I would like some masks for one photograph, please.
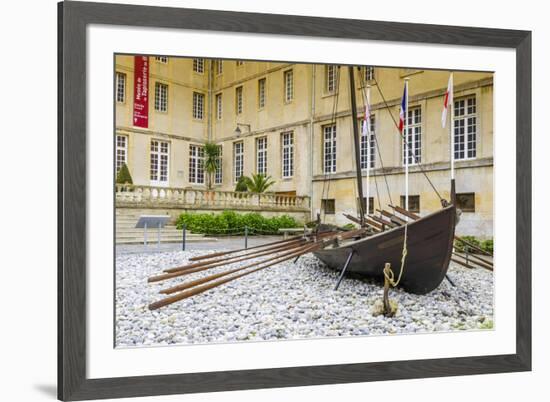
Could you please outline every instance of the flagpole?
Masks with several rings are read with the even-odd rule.
[[[368,216],[370,208],[370,173],[371,160],[370,162],[371,143],[370,138],[371,138],[370,127],[370,85],[367,85],[366,96],[366,111],[369,111],[365,115],[365,120],[367,140],[367,145],[366,149],[367,153],[367,161],[366,184],[366,209],[365,214]]]
[[[450,88],[450,93],[451,95],[449,101],[449,105],[451,113],[450,114],[450,122],[449,126],[450,134],[450,153],[451,175],[451,180],[455,180],[454,161],[454,87],[453,74],[451,71],[451,75],[450,79],[451,83]]]
[[[405,208],[408,212],[409,208],[409,152],[408,131],[408,95],[409,91],[408,88],[409,78],[405,78],[405,91],[406,95],[405,104],[405,113],[404,120],[405,118],[404,131],[405,157]],[[409,217],[406,217],[407,222]]]

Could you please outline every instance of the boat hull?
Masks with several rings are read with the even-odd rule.
[[[448,268],[452,252],[456,221],[456,208],[452,205],[441,210],[409,223],[407,230],[407,254],[403,273],[399,286],[408,292],[419,294],[425,294],[437,288],[444,278]],[[347,273],[353,273],[373,279],[383,283],[383,270],[385,263],[389,263],[397,279],[401,265],[405,227],[402,226],[365,238],[344,243],[336,247],[328,247],[313,253],[329,267],[333,269],[341,270],[352,249],[354,254],[347,269]]]

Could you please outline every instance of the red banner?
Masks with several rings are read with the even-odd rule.
[[[149,94],[149,61],[147,56],[134,56],[134,97],[133,120],[133,125],[139,127],[148,128],[148,120],[149,108],[148,104]]]

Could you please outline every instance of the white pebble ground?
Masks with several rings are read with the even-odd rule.
[[[381,286],[364,280],[345,278],[337,291],[333,290],[339,273],[326,267],[312,255],[302,256],[296,265],[289,261],[254,273],[198,295],[154,311],[147,309],[150,303],[164,297],[159,290],[190,280],[213,274],[228,269],[221,267],[166,281],[152,284],[147,283],[147,278],[160,273],[163,269],[187,264],[189,258],[205,252],[186,251],[139,254],[123,254],[116,257],[116,347],[152,345],[214,343],[327,337],[489,329],[493,328],[493,274],[483,269],[468,269],[452,264],[448,272],[456,287],[445,280],[435,291],[423,296],[409,294],[398,289],[391,290],[390,297],[398,302],[397,315],[390,319],[376,313],[377,307],[382,298],[383,290]]]

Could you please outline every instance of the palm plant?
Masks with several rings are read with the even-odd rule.
[[[213,183],[214,182],[213,177],[219,167],[220,159],[220,150],[218,145],[211,142],[205,143],[203,148],[204,154],[204,168],[207,174],[207,185],[209,190],[212,189]]]
[[[272,176],[266,176],[262,174],[254,174],[253,172],[252,177],[246,177],[245,182],[247,187],[250,192],[257,193],[263,193],[276,182],[270,178]]]

